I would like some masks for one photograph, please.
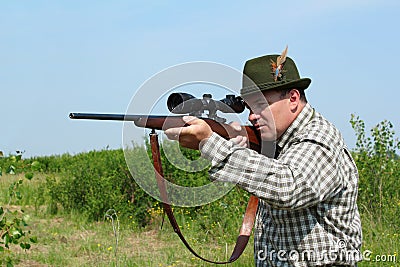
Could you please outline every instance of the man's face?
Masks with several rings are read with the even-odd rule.
[[[273,141],[279,138],[284,133],[291,123],[290,101],[288,96],[281,97],[281,92],[270,90],[272,91],[267,91],[262,94],[254,94],[244,99],[251,111],[249,117],[249,121],[260,131],[262,140]]]

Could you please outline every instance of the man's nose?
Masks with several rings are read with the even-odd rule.
[[[254,122],[252,121],[257,121],[260,117],[261,116],[252,112],[249,114],[249,121]]]

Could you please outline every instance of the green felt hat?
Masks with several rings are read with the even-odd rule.
[[[256,92],[274,89],[274,90],[297,89],[307,89],[311,82],[311,79],[307,78],[301,78],[294,62],[291,58],[287,57],[283,64],[281,66],[281,70],[277,76],[276,73],[276,63],[281,55],[268,55],[248,60],[245,64],[243,72],[243,85],[240,93],[243,96]]]

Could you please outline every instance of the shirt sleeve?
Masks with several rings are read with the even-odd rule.
[[[341,188],[343,174],[338,166],[339,163],[330,149],[322,144],[311,140],[300,141],[291,145],[278,159],[271,159],[250,149],[237,146],[232,142],[224,139],[215,133],[201,145],[201,156],[211,161],[210,178],[217,181],[235,183],[252,194],[261,198],[274,208],[281,209],[299,209],[310,206],[322,201],[332,195],[337,193]]]

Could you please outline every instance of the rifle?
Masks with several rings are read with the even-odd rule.
[[[143,115],[121,114],[76,113],[70,113],[69,118],[74,119],[104,120],[131,121],[137,126],[151,129],[150,138],[150,142],[156,178],[162,201],[164,210],[174,230],[188,249],[195,256],[207,262],[217,264],[223,264],[230,263],[238,259],[244,250],[248,242],[253,227],[258,204],[258,198],[252,195],[249,200],[237,240],[235,247],[229,260],[222,262],[214,261],[203,258],[193,250],[184,237],[174,216],[171,206],[168,201],[167,192],[161,164],[161,158],[159,149],[158,136],[154,130],[165,130],[169,128],[187,126],[183,120],[183,115],[173,116]],[[213,100],[211,94],[204,94],[202,99],[198,99],[191,95],[186,93],[173,93],[168,97],[167,104],[169,111],[175,114],[187,114],[201,118],[209,125],[214,132],[226,139],[234,138],[239,135],[248,137],[248,144],[250,148],[259,152],[261,148],[261,139],[258,130],[252,126],[242,126],[241,132],[234,129],[229,125],[225,123],[227,120],[216,115],[218,110],[224,113],[240,113],[244,111],[245,107],[243,100],[239,97],[232,95],[227,95],[226,98],[219,100]],[[208,111],[207,115],[204,111]]]

